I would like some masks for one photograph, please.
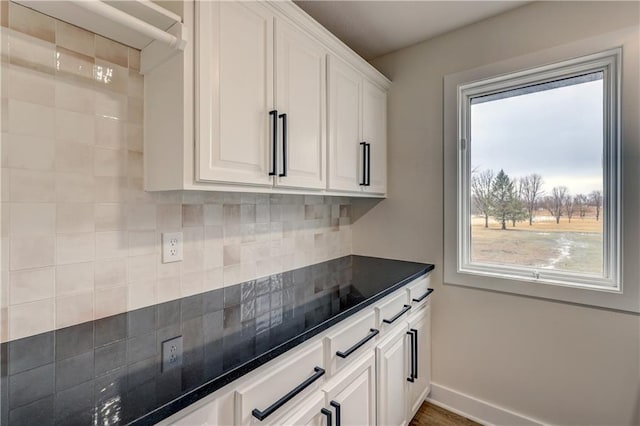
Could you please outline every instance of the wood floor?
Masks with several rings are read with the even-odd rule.
[[[429,403],[428,402],[424,402],[408,426],[480,426],[480,424],[461,416]]]

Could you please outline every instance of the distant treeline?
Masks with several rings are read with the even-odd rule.
[[[534,213],[540,208],[546,209],[555,219],[557,224],[564,215],[570,221],[576,215],[582,219],[590,209],[595,212],[595,219],[599,220],[603,200],[602,191],[595,190],[588,194],[571,194],[566,186],[553,187],[549,193],[545,192],[543,176],[534,173],[523,177],[511,178],[501,169],[496,175],[493,170],[472,171],[471,188],[471,193],[473,205],[473,212],[484,217],[485,221],[485,227],[488,227],[489,216],[501,224],[501,229],[506,229],[506,225],[510,222],[515,228],[516,222],[528,220],[530,226],[534,220]]]

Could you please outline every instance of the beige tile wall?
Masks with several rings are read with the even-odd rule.
[[[225,286],[352,253],[349,198],[192,192],[146,193],[142,190],[143,108],[143,78],[138,72],[139,52],[10,2],[2,1],[2,69],[1,209],[2,267],[0,340],[10,340]],[[168,264],[160,263],[161,232],[177,230],[184,232],[184,262]]]

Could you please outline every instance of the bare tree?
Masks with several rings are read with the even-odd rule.
[[[564,206],[567,196],[568,189],[563,186],[559,187],[554,187],[552,190],[551,195],[545,198],[545,206],[551,215],[556,219],[556,223],[559,224],[560,218],[562,215]]]
[[[596,211],[596,219],[598,222],[599,218],[603,200],[602,191],[596,190],[597,191],[592,191],[589,195],[589,201],[590,205],[594,207]]]
[[[575,197],[573,197],[569,194],[566,195],[564,206],[566,215],[568,219],[568,222],[571,223],[571,218],[573,217],[575,210],[576,207],[575,202]]]
[[[471,187],[472,191],[473,199],[478,210],[485,218],[485,228],[488,228],[488,221],[492,206],[492,186],[494,179],[494,172],[491,170],[485,170],[481,172],[476,172],[475,169],[472,175]]]
[[[582,194],[579,194],[574,197],[574,204],[578,212],[580,218],[583,220],[586,215],[586,213],[588,209],[588,199],[586,195]]]
[[[529,225],[532,226],[533,215],[544,192],[542,189],[543,181],[542,176],[534,173],[521,179],[521,195],[528,213]]]

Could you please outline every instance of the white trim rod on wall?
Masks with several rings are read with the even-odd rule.
[[[70,0],[70,2],[91,12],[127,27],[141,34],[164,43],[170,47],[177,50],[184,50],[187,40],[181,39],[152,25],[107,4],[100,0]],[[139,2],[145,4],[148,2]]]

